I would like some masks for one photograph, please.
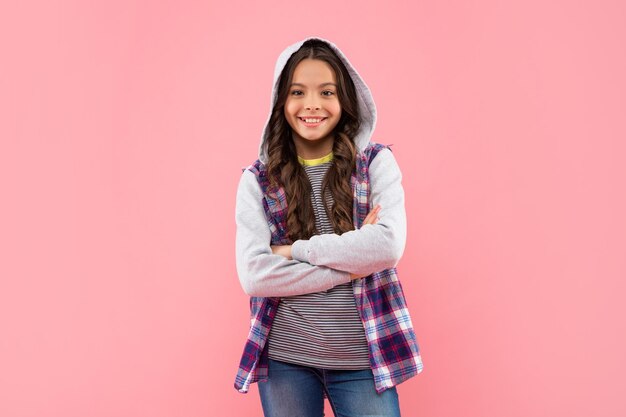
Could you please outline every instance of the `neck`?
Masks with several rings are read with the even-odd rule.
[[[334,138],[331,134],[328,137],[313,141],[295,137],[293,138],[297,154],[301,159],[316,159],[324,157],[333,151]]]

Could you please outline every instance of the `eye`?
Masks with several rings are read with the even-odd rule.
[[[299,90],[294,90],[289,94],[294,95],[300,95],[295,93],[301,93],[301,91]]]
[[[326,90],[322,92],[325,93],[331,93],[326,95],[329,96],[336,94],[332,91],[330,90]]]

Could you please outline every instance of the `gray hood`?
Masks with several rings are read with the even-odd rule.
[[[377,114],[375,104],[369,88],[355,69],[340,49],[333,43],[325,39],[316,36],[306,38],[287,47],[279,56],[276,63],[274,72],[271,102],[269,113],[265,123],[259,149],[259,160],[266,165],[268,159],[266,141],[268,133],[269,122],[271,115],[271,111],[276,101],[277,97],[278,79],[290,56],[300,48],[304,42],[310,39],[318,39],[327,43],[341,59],[348,70],[357,91],[358,103],[361,125],[355,139],[355,143],[360,153],[370,142],[376,123]]]

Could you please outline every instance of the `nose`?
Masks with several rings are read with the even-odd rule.
[[[319,110],[321,106],[316,102],[311,103],[311,102],[304,106],[308,110],[314,109]]]

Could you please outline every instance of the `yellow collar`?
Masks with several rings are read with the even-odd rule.
[[[312,159],[305,159],[298,156],[298,159],[301,164],[307,166],[312,166],[321,164],[327,162],[331,161],[333,158],[333,152],[331,151],[330,153],[320,158]]]

